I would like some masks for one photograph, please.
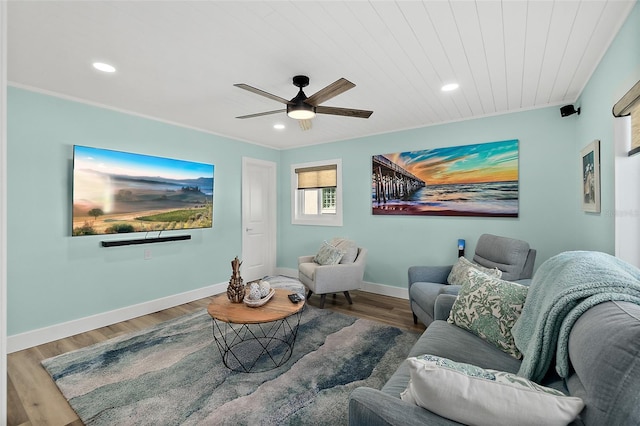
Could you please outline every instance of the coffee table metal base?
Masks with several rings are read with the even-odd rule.
[[[212,318],[213,326],[213,336],[221,355],[224,365],[231,370],[241,372],[263,372],[279,367],[288,361],[292,354],[303,309],[292,315],[276,321],[252,324],[237,324],[223,321]]]

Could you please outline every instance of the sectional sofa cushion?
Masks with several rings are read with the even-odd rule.
[[[448,359],[427,354],[409,358],[410,380],[406,389],[401,395],[401,399],[427,409],[441,416],[466,424],[494,426],[499,425],[566,425],[576,418],[585,405],[580,398],[565,395],[557,390],[542,386],[511,373],[488,369],[483,369],[474,365],[452,361]]]
[[[479,237],[473,258],[474,263],[490,268],[496,267],[502,271],[502,279],[509,280],[519,280],[525,278],[531,278],[530,272],[526,276],[522,276],[526,269],[528,259],[530,255],[530,247],[527,242],[520,240],[488,234],[484,234]],[[535,253],[533,257],[535,260]]]

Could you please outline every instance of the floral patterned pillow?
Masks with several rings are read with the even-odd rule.
[[[469,261],[465,257],[461,256],[453,267],[447,279],[447,283],[454,285],[462,285],[468,280],[467,273],[470,269],[475,269],[485,273],[486,274],[500,279],[502,275],[502,271],[497,268],[486,268]]]
[[[467,282],[463,284],[450,312],[448,322],[466,330],[491,343],[517,359],[521,359],[522,355],[515,344],[511,329],[521,314],[528,292],[528,287],[489,276],[475,269],[469,269]]]
[[[464,424],[489,425],[494,426],[567,424],[576,418],[585,405],[579,397],[568,396],[557,390],[543,386],[511,373],[481,368],[470,364],[455,362],[448,359],[427,354],[407,359],[411,376],[408,386],[401,394],[402,400],[425,408],[439,415]]]
[[[327,242],[328,241],[324,241],[321,245],[317,254],[315,255],[314,260],[317,263],[321,265],[333,265],[338,264],[344,255],[344,251],[338,249]]]

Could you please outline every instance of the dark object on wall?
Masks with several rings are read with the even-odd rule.
[[[560,108],[561,115],[562,117],[566,117],[578,113],[576,114],[580,115],[581,108],[579,107],[576,111],[573,104],[569,104],[564,106]]]
[[[104,241],[100,242],[102,247],[112,247],[130,245],[136,245],[152,243],[165,242],[184,240],[188,240],[191,239],[191,235],[176,235],[178,236],[173,236],[150,238],[138,239],[124,240]]]
[[[464,239],[458,239],[458,257],[464,257],[465,253],[465,243],[466,243]]]

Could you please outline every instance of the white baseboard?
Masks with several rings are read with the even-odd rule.
[[[361,290],[364,291],[381,295],[389,296],[409,300],[408,288],[404,287],[399,287],[382,284],[368,282],[364,282]]]
[[[7,337],[7,353],[11,353],[99,328],[176,306],[226,291],[228,283],[224,282],[194,290],[134,305],[51,326],[46,327]],[[364,282],[361,290],[372,293],[400,298],[408,299],[408,290],[404,288],[368,282]],[[297,277],[298,271],[294,269],[284,268],[276,268],[276,274],[293,277]]]
[[[54,325],[7,337],[7,353],[11,353],[92,330],[145,315],[224,292],[229,285],[225,282],[178,294],[118,309],[63,323]]]
[[[276,268],[275,274],[280,275],[297,278],[298,276],[298,271],[297,269],[283,268]]]
[[[394,297],[408,300],[408,289],[405,287],[398,287],[375,283],[368,282],[364,282],[361,290],[372,293]],[[276,274],[294,277],[298,276],[298,269],[282,268],[276,268]]]

